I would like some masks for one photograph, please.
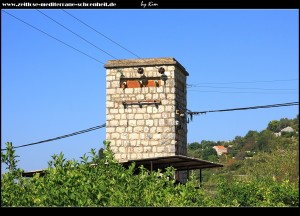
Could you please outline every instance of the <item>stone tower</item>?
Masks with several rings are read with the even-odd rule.
[[[186,107],[187,103],[186,96],[186,78],[189,74],[181,64],[174,58],[147,58],[143,59],[113,60],[108,61],[105,65],[106,71],[106,140],[111,142],[110,146],[115,155],[115,158],[121,162],[138,159],[179,155],[187,155],[187,128]]]

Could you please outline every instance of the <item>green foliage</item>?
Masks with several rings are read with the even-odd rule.
[[[195,150],[201,148],[201,145],[197,142],[192,142],[194,143],[190,143],[188,146],[189,149],[191,150]]]
[[[267,129],[273,132],[279,132],[280,130],[279,126],[279,122],[276,120],[271,120],[273,121],[269,122]]]
[[[297,183],[299,181],[298,154],[297,156],[298,148],[298,140],[290,140],[281,138],[277,138],[281,140],[286,140],[284,141],[290,143],[286,146],[282,144],[280,145],[274,145],[271,152],[259,152],[255,155],[249,160],[245,160],[242,167],[237,171],[242,174],[250,175],[257,178],[259,177],[270,178],[274,178],[280,181],[288,180],[291,182]]]
[[[202,151],[202,159],[205,160],[209,160],[209,157],[211,160],[215,160],[216,162],[217,158],[217,154],[216,150],[211,147],[207,148]]]
[[[250,130],[244,137],[236,135],[235,139],[227,143],[228,153],[225,158],[223,155],[218,157],[218,162],[224,164],[224,168],[218,169],[209,169],[202,172],[203,186],[206,192],[218,197],[218,203],[222,206],[296,206],[300,203],[295,201],[299,194],[298,186],[299,182],[299,139],[297,131],[299,131],[299,117],[292,119],[283,118],[278,121],[271,121],[266,129],[259,132]],[[281,136],[275,136],[273,131],[279,131],[288,126],[293,127],[296,132],[281,132]],[[191,155],[199,149],[188,149],[188,154]],[[269,191],[270,194],[264,194],[263,191]],[[218,180],[220,176],[224,179],[222,181]],[[213,161],[210,156],[209,160]],[[204,142],[209,144],[209,141]],[[223,143],[219,141],[216,143]]]
[[[6,173],[1,176],[1,206],[208,206],[214,204],[213,200],[205,194],[203,190],[197,188],[198,184],[193,176],[185,185],[181,184],[175,184],[174,175],[174,168],[170,167],[163,174],[160,170],[151,172],[142,167],[137,167],[133,164],[127,169],[115,160],[107,142],[104,152],[104,157],[101,161],[93,148],[89,156],[83,155],[80,162],[73,160],[66,160],[62,154],[52,156],[52,160],[48,162],[48,167],[45,171],[45,176],[41,177],[37,174],[32,178],[21,177],[21,175],[15,175],[16,164]],[[2,162],[7,163],[15,160],[14,151],[9,154],[3,154]],[[135,174],[137,168],[139,174]]]
[[[224,179],[220,180],[218,186],[218,194],[217,199],[224,206],[299,206],[299,190],[297,185],[291,184],[288,181],[278,182],[272,179],[254,179],[249,180],[242,180],[228,181]]]
[[[222,142],[203,141],[199,143],[193,143],[188,146],[188,154],[201,158],[223,163],[226,167],[219,169],[207,169],[202,171],[203,183],[199,189],[199,171],[193,171],[189,181],[185,184],[176,184],[174,178],[174,168],[170,167],[164,172],[160,170],[151,172],[143,167],[136,167],[134,163],[127,169],[115,160],[108,141],[103,143],[107,147],[101,150],[102,159],[99,158],[99,153],[92,149],[88,155],[84,154],[79,161],[65,159],[63,154],[53,155],[42,178],[38,173],[31,178],[22,177],[22,170],[17,167],[18,160],[11,142],[6,144],[6,151],[1,153],[1,162],[7,165],[7,172],[1,175],[1,206],[115,206],[162,206],[166,207],[171,206],[299,206],[299,173],[298,160],[299,140],[298,136],[287,136],[275,137],[270,130],[264,130],[260,132],[249,131],[245,137],[238,136],[232,141],[228,143]],[[233,150],[228,155],[217,157],[213,145],[226,145]],[[246,154],[240,158],[251,155],[253,159],[237,160],[230,157],[234,155],[238,157],[238,154]],[[299,132],[295,119],[289,122],[282,120],[282,125],[290,124],[291,127],[296,127]]]

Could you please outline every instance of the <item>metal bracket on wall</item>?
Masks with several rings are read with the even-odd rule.
[[[154,104],[157,108],[160,103],[161,105],[161,100],[159,99],[157,100],[126,100],[122,102],[122,103],[125,109],[128,105],[140,105],[138,106],[142,107],[142,105],[147,105]]]

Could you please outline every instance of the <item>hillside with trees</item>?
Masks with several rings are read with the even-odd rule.
[[[228,180],[232,181],[234,179],[238,180],[257,179],[271,179],[277,182],[282,182],[286,181],[292,184],[298,184],[299,180],[299,114],[296,118],[292,119],[283,118],[279,120],[274,120],[269,123],[264,130],[259,132],[251,130],[243,137],[241,136],[237,136],[231,141],[220,141],[216,142],[204,140],[199,143],[197,142],[190,143],[188,146],[188,155],[190,156],[221,163],[224,164],[224,168],[220,169],[212,169],[203,171],[203,185],[213,190],[217,183],[217,179],[221,176]],[[217,156],[216,152],[213,148],[213,146],[223,146],[227,148],[227,154],[222,154],[221,156]]]

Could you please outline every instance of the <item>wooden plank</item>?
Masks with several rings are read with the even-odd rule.
[[[146,85],[145,86],[141,86],[139,81],[137,80],[127,80],[127,82],[126,80],[127,84],[126,88],[134,88],[149,87],[155,87],[161,86],[161,80],[157,80],[158,82],[158,86],[156,84],[155,80],[146,80],[148,81]],[[122,83],[120,87],[123,88],[124,88],[124,86]]]

